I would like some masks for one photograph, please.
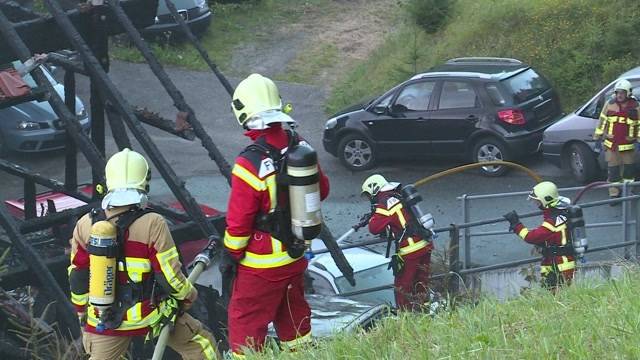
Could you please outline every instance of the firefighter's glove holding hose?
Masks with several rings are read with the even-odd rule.
[[[189,294],[184,300],[180,301],[180,309],[183,313],[184,312],[188,311],[193,305],[193,303],[197,300],[198,294],[198,292],[194,285],[192,290]]]
[[[234,277],[236,273],[237,268],[237,264],[234,258],[228,253],[226,249],[222,252],[221,261],[219,265],[219,270],[223,277],[223,278],[230,277]]]
[[[358,223],[352,227],[356,231],[357,231],[361,228],[367,226],[373,214],[374,213],[368,213],[364,215],[363,215]]]
[[[520,224],[520,220],[518,215],[516,211],[514,210],[502,216],[510,223],[509,231],[514,232],[517,225]]]
[[[404,260],[401,255],[396,253],[397,254],[392,255],[391,258],[388,268],[392,269],[393,275],[396,276],[400,275],[404,269],[405,264]]]
[[[150,340],[159,336],[162,329],[165,325],[174,326],[176,321],[180,306],[178,302],[175,298],[169,297],[161,302],[158,307],[158,311],[160,316],[158,320],[154,323],[150,325],[150,330],[147,334],[145,341]]]

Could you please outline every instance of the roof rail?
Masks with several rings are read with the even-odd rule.
[[[429,72],[421,73],[417,74],[410,78],[410,80],[414,80],[422,78],[435,77],[441,76],[462,77],[470,77],[486,79],[490,79],[493,77],[490,75],[481,73],[471,72],[459,72]]]
[[[454,58],[446,61],[446,64],[472,63],[475,62],[486,62],[505,63],[518,64],[522,64],[522,61],[512,58],[490,57],[461,57],[459,58]]]

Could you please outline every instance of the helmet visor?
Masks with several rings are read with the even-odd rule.
[[[256,129],[256,130],[268,128],[270,124],[275,123],[295,123],[295,120],[288,115],[277,109],[274,109],[261,112],[253,116],[246,121],[246,126],[250,129]]]

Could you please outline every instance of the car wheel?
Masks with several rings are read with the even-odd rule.
[[[575,143],[570,145],[565,155],[565,159],[574,178],[581,183],[589,183],[597,177],[599,170],[596,158],[591,150],[587,145],[580,143]]]
[[[492,137],[487,137],[481,139],[476,142],[473,148],[473,153],[472,153],[474,162],[499,161],[508,161],[509,157],[508,151],[505,145],[497,139]],[[481,173],[486,176],[496,177],[501,176],[507,172],[509,168],[504,166],[483,166],[481,169]]]
[[[371,169],[375,164],[376,158],[374,149],[371,141],[365,138],[364,136],[356,134],[348,134],[339,142],[338,149],[338,155],[340,160],[344,166],[353,171],[359,171]]]

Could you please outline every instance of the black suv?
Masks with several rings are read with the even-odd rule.
[[[371,101],[353,106],[338,113],[326,122],[323,138],[323,144],[326,151],[339,158],[349,170],[364,170],[372,168],[379,158],[405,158],[425,155],[465,157],[475,162],[494,160],[510,160],[539,151],[543,132],[562,115],[558,97],[545,78],[529,66],[516,59],[475,57],[453,59],[426,72],[416,75]],[[488,166],[481,168],[484,175],[501,176],[507,169],[503,167]]]

